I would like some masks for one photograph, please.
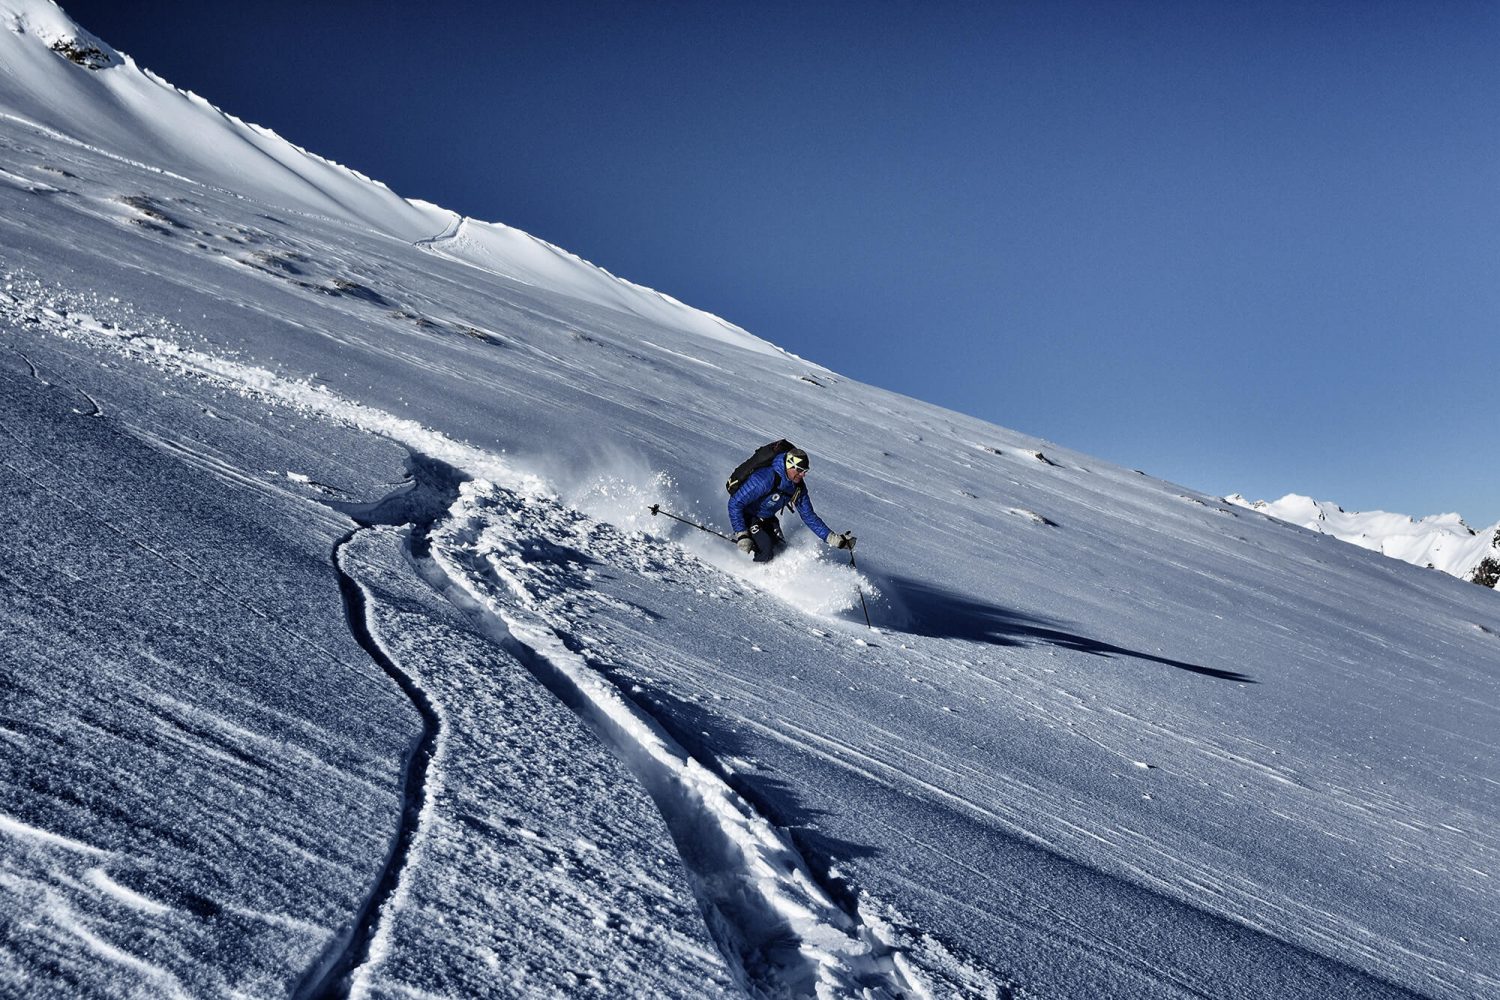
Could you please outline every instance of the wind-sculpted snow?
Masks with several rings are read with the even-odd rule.
[[[1215,685],[1239,675],[1266,683],[1266,659],[1257,673],[1142,649],[1063,620],[1026,613],[904,573],[878,577],[877,623],[894,630],[879,636],[834,620],[818,623],[748,580],[751,566],[729,562],[732,572],[662,589],[648,572],[601,578],[577,601],[596,612],[586,631],[596,643],[615,635],[633,654],[600,664],[696,758],[710,760],[758,812],[799,839],[835,898],[846,894],[898,948],[940,994],[954,990],[1001,996],[1019,967],[1033,993],[1144,995],[1202,990],[1192,969],[1205,961],[1220,983],[1276,982],[1280,996],[1306,995],[1311,983],[1337,982],[1348,996],[1402,995],[1359,972],[1317,957],[1319,947],[1377,966],[1415,962],[1414,954],[1365,949],[1363,925],[1292,901],[1248,873],[1216,873],[1189,849],[1162,850],[1142,832],[1141,801],[1191,827],[1208,819],[1205,842],[1267,862],[1254,810],[1215,807],[1190,794],[1176,807],[1162,789],[1121,797],[1113,789],[1155,787],[1164,773],[1183,779],[1208,767],[1239,794],[1283,800],[1291,787],[1314,822],[1299,830],[1289,814],[1276,815],[1286,879],[1317,855],[1321,829],[1349,829],[1353,814],[1396,834],[1380,834],[1402,858],[1436,840],[1470,863],[1448,870],[1460,886],[1487,877],[1489,844],[1471,839],[1478,821],[1456,815],[1448,828],[1421,823],[1410,840],[1386,819],[1432,814],[1415,785],[1389,800],[1365,790],[1357,773],[1331,761],[1335,800],[1350,794],[1361,804],[1352,815],[1313,807],[1312,785],[1288,778],[1252,728],[1229,740],[1194,721],[1194,704],[1228,706],[1192,696],[1176,711],[1095,707],[1097,663],[1134,662]],[[221,441],[222,410],[270,406],[263,428],[326,425],[393,439],[533,496],[553,493],[513,461],[402,416],[333,393],[317,379],[295,378],[210,350],[199,333],[100,295],[50,287],[13,269],[2,306],[23,349],[14,357],[34,386],[40,371],[66,371],[68,380],[140,381],[144,362],[193,399],[198,434]],[[1069,522],[1101,504],[1077,471],[1053,464],[1047,477],[1007,502],[998,517],[1015,524],[1011,508],[1052,513],[1036,526],[1066,558],[1020,549],[1007,565],[1070,558]],[[295,478],[276,471],[275,486],[152,419],[138,433],[170,457],[255,495],[301,487],[321,499],[340,477],[303,462]],[[1219,907],[1264,914],[1263,925],[1298,931],[1304,945],[1293,948],[1210,914]],[[1080,745],[1101,770],[1069,791],[1056,777]],[[573,468],[569,495],[598,500],[618,487]],[[412,981],[440,962],[430,941],[402,963]],[[1211,885],[1209,913],[1171,901],[1202,892],[1191,885]],[[1462,980],[1462,967],[1428,960],[1435,982]],[[1177,491],[1156,502],[1166,524],[1181,521]],[[369,892],[369,877],[344,887],[352,908]],[[1337,894],[1371,890],[1349,869]],[[1279,540],[1272,527],[1243,526],[1263,544]],[[655,474],[624,476],[633,489],[663,481]],[[1032,574],[1032,582],[1057,596],[1056,578]],[[111,354],[131,367],[89,369]],[[1384,898],[1378,913],[1399,914],[1404,904]],[[1191,549],[1177,542],[1174,559],[1192,565]],[[1116,700],[1131,687],[1112,680],[1105,687]],[[1153,755],[1134,746],[1146,734],[1158,747]],[[109,392],[90,391],[112,413]],[[1200,564],[1204,579],[1223,570]],[[1283,558],[1306,558],[1285,545]]]
[[[654,720],[597,673],[589,658],[604,657],[614,669],[651,666],[617,643],[600,645],[591,634],[592,623],[611,614],[650,616],[645,610],[601,593],[593,582],[609,568],[685,587],[695,576],[680,564],[672,570],[642,536],[630,537],[571,513],[545,498],[527,498],[488,486],[467,487],[448,521],[434,534],[432,559],[453,585],[475,602],[546,683],[588,720],[637,775],[659,805],[688,868],[709,926],[752,996],[769,999],[823,996],[864,996],[872,1000],[930,995],[895,945],[828,897],[787,835],[773,827],[723,781],[691,756]],[[717,574],[699,573],[701,583]]]
[[[511,655],[484,636],[412,570],[406,533],[391,529],[364,531],[349,545],[345,565],[369,593],[373,631],[384,648],[431,695],[443,715],[443,737],[426,792],[432,803],[366,965],[356,973],[352,997],[402,997],[410,994],[609,997],[621,995],[699,997],[732,994],[726,971],[707,936],[655,809],[628,773]]]
[[[382,640],[374,625],[370,591],[349,573],[347,551],[359,535],[356,530],[338,542],[333,556],[348,625],[357,642],[404,694],[422,719],[422,728],[404,756],[401,819],[377,882],[347,930],[325,952],[325,958],[305,975],[296,995],[317,1000],[341,1000],[345,996],[367,994],[372,965],[389,950],[394,914],[403,901],[413,855],[421,839],[430,835],[440,783],[434,770],[447,741],[449,727],[433,697],[420,680],[405,669]]]
[[[370,675],[329,597],[325,545],[316,538],[334,519],[305,518],[303,531],[286,531],[280,522],[297,501],[266,493],[259,502],[128,436],[113,422],[78,414],[66,389],[0,370],[0,463],[6,476],[6,558],[0,568],[6,613],[0,617],[4,697],[0,699],[0,886],[0,995],[36,997],[283,995],[329,937],[383,853],[396,806],[392,771],[412,725],[403,702]]]
[[[327,957],[341,954],[399,827],[400,765],[419,730],[405,697],[351,641],[330,600],[338,592],[327,561],[340,523],[309,476],[222,466],[202,481],[205,458],[140,443],[107,421],[87,421],[97,431],[59,433],[76,414],[68,391],[35,378],[66,363],[39,345],[30,371],[0,371],[12,530],[39,543],[14,554],[0,573],[14,606],[0,623],[9,653],[1,733],[10,747],[0,788],[0,920],[5,928],[0,996],[320,996]],[[341,562],[368,592],[375,639],[444,706],[445,737],[425,790],[433,803],[352,984],[354,996],[407,996],[407,988],[456,989],[462,996],[708,996],[729,985],[652,805],[615,761],[503,651],[475,632],[405,564],[395,532],[356,537]],[[244,397],[232,392],[206,411],[130,395],[128,378],[112,395],[140,420],[208,431],[253,455]],[[370,490],[314,454],[339,433],[325,424],[298,465],[344,484],[343,496]],[[306,642],[313,629],[344,658],[331,664]],[[45,622],[64,609],[77,626],[65,637]],[[389,460],[389,449],[351,449],[345,440],[338,451]],[[298,553],[278,556],[269,540],[285,533]],[[231,519],[215,497],[248,505]],[[241,526],[221,536],[199,522]],[[293,591],[278,581],[311,576]]]
[[[8,550],[0,569],[0,995],[30,997],[331,995],[485,997],[852,993],[949,997],[1469,998],[1500,995],[1495,876],[1500,869],[1500,612],[1493,594],[1058,446],[857,383],[632,290],[514,233],[474,261],[459,259],[480,227],[420,205],[400,239],[368,220],[408,203],[282,144],[273,163],[246,151],[273,140],[231,121],[194,133],[213,112],[120,61],[92,70],[51,47],[62,15],[31,0],[0,0],[0,11],[29,13],[23,33],[0,21],[0,102],[23,99],[41,125],[0,110],[0,514]],[[789,553],[770,567],[752,566],[724,540],[648,513],[652,503],[722,531],[725,474],[759,443],[786,436],[813,454],[810,490],[829,525],[859,535],[859,571],[788,518]],[[184,170],[222,135],[223,165],[254,167],[248,191]],[[441,721],[425,776],[409,766],[426,698]],[[139,91],[141,115],[111,119],[108,95]],[[509,253],[537,253],[535,271],[506,274]]]
[[[654,322],[692,330],[696,335],[765,354],[785,353],[742,329],[656,291],[622,279],[562,249],[501,223],[460,219],[436,205],[400,197],[383,184],[290,143],[272,131],[225,113],[198,95],[175,88],[75,24],[49,0],[0,0],[0,115],[46,131],[60,141],[148,169],[166,172],[194,187],[251,197],[274,210],[346,225],[428,247],[470,267]],[[16,184],[31,192],[56,193],[59,189],[23,175],[2,172],[0,182]],[[97,52],[98,60],[69,60],[66,53]]]

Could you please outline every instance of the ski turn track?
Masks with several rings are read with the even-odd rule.
[[[363,528],[350,532],[335,546],[333,560],[349,626],[356,641],[404,693],[422,719],[422,729],[409,748],[403,767],[402,808],[399,824],[377,881],[350,928],[333,943],[296,992],[296,1000],[359,1000],[368,990],[369,971],[386,949],[389,927],[386,915],[400,907],[403,894],[403,877],[417,850],[422,831],[429,825],[433,800],[432,776],[441,751],[444,729],[440,709],[416,678],[402,668],[380,640],[370,614],[370,595],[345,566],[342,552]]]
[[[594,524],[547,498],[527,497],[481,482],[466,485],[448,520],[432,532],[430,554],[422,567],[430,582],[471,615],[618,754],[654,799],[678,848],[711,932],[744,991],[759,1000],[852,997],[868,1000],[928,1000],[932,994],[881,928],[838,905],[820,885],[788,835],[771,824],[707,767],[695,759],[658,723],[570,647],[569,624],[558,609],[567,602],[570,564],[583,555],[556,542],[580,533],[617,533],[610,526]]]
[[[189,376],[387,438],[429,461],[448,464],[460,477],[489,476],[508,486],[471,478],[448,510],[383,516],[380,502],[355,518],[362,523],[432,525],[430,555],[414,557],[428,582],[468,613],[586,723],[642,781],[667,823],[711,933],[739,985],[756,1000],[859,998],[866,1000],[928,1000],[934,992],[895,938],[882,905],[863,897],[864,905],[881,913],[863,917],[853,900],[841,908],[819,884],[787,833],[772,825],[567,644],[579,638],[568,613],[574,599],[589,597],[587,579],[573,567],[594,560],[550,540],[586,535],[588,546],[611,550],[628,566],[636,546],[618,529],[570,510],[546,494],[542,481],[519,472],[498,457],[391,414],[334,396],[323,387],[286,379],[264,369],[211,355],[133,328],[102,325],[68,298],[18,272],[0,304],[35,313],[43,332],[79,337],[176,375]],[[295,1000],[336,1000],[361,994],[380,959],[386,916],[401,904],[403,873],[419,862],[422,822],[430,806],[430,764],[441,755],[437,707],[380,643],[369,622],[366,594],[341,566],[341,547],[334,559],[353,637],[422,712],[431,755],[415,746],[407,759],[402,818],[380,877],[351,928],[332,943],[294,991]],[[947,957],[940,944],[924,937],[922,945]],[[473,545],[482,536],[494,551],[482,552]],[[1001,995],[981,988],[974,995]]]

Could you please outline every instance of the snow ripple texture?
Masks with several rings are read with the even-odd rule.
[[[663,576],[670,568],[642,544],[646,540],[593,521],[544,497],[528,497],[482,482],[466,484],[448,522],[433,534],[432,559],[445,575],[491,622],[498,638],[580,714],[641,779],[661,810],[686,865],[711,931],[749,994],[758,998],[833,997],[897,998],[931,996],[880,928],[845,910],[822,889],[787,834],[771,825],[714,773],[692,757],[666,730],[589,664],[587,621],[603,597],[591,590],[592,579],[619,563],[648,575]]]

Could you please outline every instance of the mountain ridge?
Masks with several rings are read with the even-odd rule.
[[[1381,511],[1349,512],[1336,503],[1291,493],[1275,501],[1251,501],[1237,493],[1224,498],[1230,503],[1263,512],[1271,516],[1416,565],[1437,570],[1494,589],[1500,562],[1500,522],[1481,531],[1470,528],[1458,514],[1450,513],[1417,518]]]
[[[0,993],[55,1000],[119,996],[632,996],[1116,998],[1463,999],[1500,992],[1492,881],[1499,868],[1500,611],[1490,593],[1064,447],[843,377],[674,309],[633,308],[563,257],[509,251],[480,268],[445,246],[465,228],[459,214],[425,207],[431,226],[402,238],[354,220],[273,207],[306,195],[297,170],[259,174],[270,202],[190,180],[171,161],[205,117],[165,106],[161,164],[94,147],[16,114],[0,119],[0,455],[8,476],[0,698]],[[859,534],[858,567],[787,519],[787,553],[759,568],[718,537],[651,515],[651,505],[722,527],[724,474],[758,443],[789,436],[813,455],[807,486],[831,527]],[[114,92],[74,81],[109,73],[0,37],[0,114],[58,87],[42,117],[109,118]]]
[[[53,0],[0,0],[0,99],[14,115],[87,143],[95,141],[140,163],[150,163],[220,189],[257,198],[269,205],[316,214],[371,228],[407,242],[436,239],[448,229],[450,212],[428,202],[401,197],[384,183],[284,139],[273,130],[231,115],[197,94],[178,88],[75,24]],[[445,251],[475,266],[518,281],[540,282],[597,303],[693,328],[702,335],[727,340],[767,354],[781,350],[714,314],[690,307],[673,297],[619,277],[555,245],[502,223],[464,219],[469,235]],[[104,65],[84,66],[61,50],[79,43],[108,57]]]

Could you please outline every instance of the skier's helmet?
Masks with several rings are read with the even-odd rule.
[[[805,473],[810,469],[810,461],[806,452],[795,447],[786,454],[785,465],[788,470],[794,469],[798,469]]]

